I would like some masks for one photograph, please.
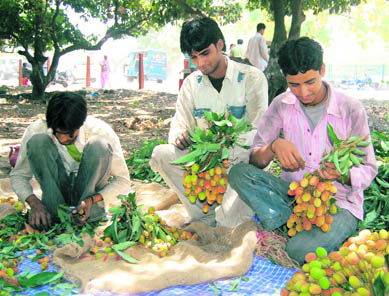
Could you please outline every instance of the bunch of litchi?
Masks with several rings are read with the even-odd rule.
[[[140,234],[139,242],[143,247],[149,248],[160,255],[160,257],[166,257],[167,253],[177,242],[190,239],[192,238],[196,240],[198,239],[198,235],[175,227],[164,226],[164,230],[168,233],[164,238],[155,234],[153,231],[153,227],[146,225],[147,229],[143,230],[141,236]]]
[[[311,230],[313,225],[320,227],[323,232],[329,232],[333,219],[332,215],[336,214],[337,208],[333,195],[335,195],[337,191],[337,187],[329,181],[322,182],[317,175],[305,174],[303,179],[299,183],[295,181],[291,182],[289,188],[288,195],[295,196],[296,205],[294,206],[293,211],[287,222],[287,227],[289,228],[288,235],[293,237],[298,232],[307,231]]]
[[[222,204],[223,196],[227,189],[228,179],[227,169],[229,166],[228,160],[224,159],[222,164],[203,172],[199,172],[200,164],[195,163],[184,172],[183,184],[185,188],[184,195],[188,197],[191,203],[195,203],[198,200],[203,203],[203,212],[206,213],[209,211],[209,207],[215,203]]]
[[[389,236],[387,231],[383,229],[378,232],[372,232],[369,230],[362,230],[356,237],[352,237],[347,240],[338,251],[331,252],[328,256],[326,249],[321,247],[317,248],[315,253],[308,253],[305,258],[306,263],[302,267],[302,271],[294,274],[291,279],[287,281],[285,289],[281,290],[281,295],[285,296],[298,295],[331,295],[335,296],[346,295],[358,295],[362,296],[385,295],[389,292],[389,267],[385,257],[389,256]]]

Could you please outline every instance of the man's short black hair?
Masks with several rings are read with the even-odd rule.
[[[258,23],[257,26],[257,32],[258,32],[263,29],[267,28],[266,27],[264,23]]]
[[[80,95],[75,93],[65,92],[58,92],[53,95],[49,102],[47,107],[46,116],[47,124],[48,128],[52,128],[55,133],[57,129],[71,134],[82,126],[86,118],[87,114],[87,105],[84,97]]]
[[[217,43],[220,39],[223,40],[223,51],[226,51],[225,41],[224,37],[217,23],[212,19],[208,17],[201,17],[199,18],[191,19],[185,22],[182,27],[180,35],[180,45],[182,53],[191,55],[190,54],[194,51],[198,52],[208,47],[212,44],[217,45]]]
[[[243,45],[243,39],[238,39],[237,42],[237,44],[241,45],[242,43]]]
[[[323,63],[323,50],[320,44],[314,40],[307,37],[300,37],[302,38],[289,40],[284,43],[278,52],[278,63],[285,76],[288,75],[296,75],[299,73],[304,73],[310,70],[320,71]]]

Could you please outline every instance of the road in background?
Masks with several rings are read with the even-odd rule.
[[[179,81],[183,76],[180,68],[174,73],[169,75],[167,80],[160,83],[156,81],[144,81],[144,89],[148,90],[178,94],[179,88]],[[338,88],[342,91],[357,99],[366,100],[389,101],[389,89],[376,89],[372,88],[360,89],[346,89]],[[126,78],[122,73],[113,73],[110,78],[110,89],[139,89],[139,83],[137,80],[130,82]],[[52,84],[45,90],[49,92],[54,91],[76,90],[81,89],[85,89],[85,82],[75,84],[71,83],[66,88],[59,84]],[[12,80],[0,80],[0,85],[13,86],[17,86],[18,82],[16,79]],[[100,88],[100,79],[99,78],[93,83],[91,83],[91,89],[96,89]]]

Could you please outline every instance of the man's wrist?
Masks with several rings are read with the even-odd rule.
[[[94,204],[100,201],[103,201],[103,198],[101,194],[99,193],[96,194],[90,197],[91,198],[92,204]]]
[[[279,139],[277,138],[275,139],[270,143],[269,147],[271,151],[271,152],[275,154],[276,153],[274,149],[273,150],[273,145],[275,142],[276,141]]]
[[[35,204],[42,202],[37,198],[38,197],[34,194],[33,194],[29,196],[25,199],[25,203],[26,201],[29,205],[31,207]]]

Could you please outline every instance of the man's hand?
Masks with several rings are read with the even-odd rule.
[[[92,197],[89,197],[82,201],[81,202],[76,209],[72,210],[71,215],[72,213],[72,219],[75,224],[81,227],[85,224],[86,220],[90,217],[90,213],[93,202]]]
[[[324,162],[324,166],[321,167],[318,171],[319,175],[323,180],[334,181],[342,182],[341,179],[341,173],[339,173],[336,169],[334,164],[329,162]],[[346,182],[346,184],[350,184],[350,176],[349,176]]]
[[[287,171],[296,171],[300,169],[305,169],[305,162],[298,151],[294,144],[284,139],[278,138],[270,145],[269,149],[273,151],[277,156],[280,162],[283,169]]]
[[[183,150],[187,148],[193,143],[190,138],[189,133],[190,132],[186,131],[183,133],[176,139],[175,144],[180,150]]]
[[[29,196],[26,200],[26,201],[29,205],[31,209],[30,216],[29,214],[28,220],[29,224],[35,229],[42,230],[48,230],[51,226],[51,216],[49,212],[47,210],[44,204],[43,204],[34,194]]]
[[[101,194],[98,193],[94,195],[89,197],[88,197],[79,204],[77,208],[72,211],[72,219],[75,224],[81,227],[82,227],[90,216],[91,208],[93,204],[103,200],[103,198]]]

